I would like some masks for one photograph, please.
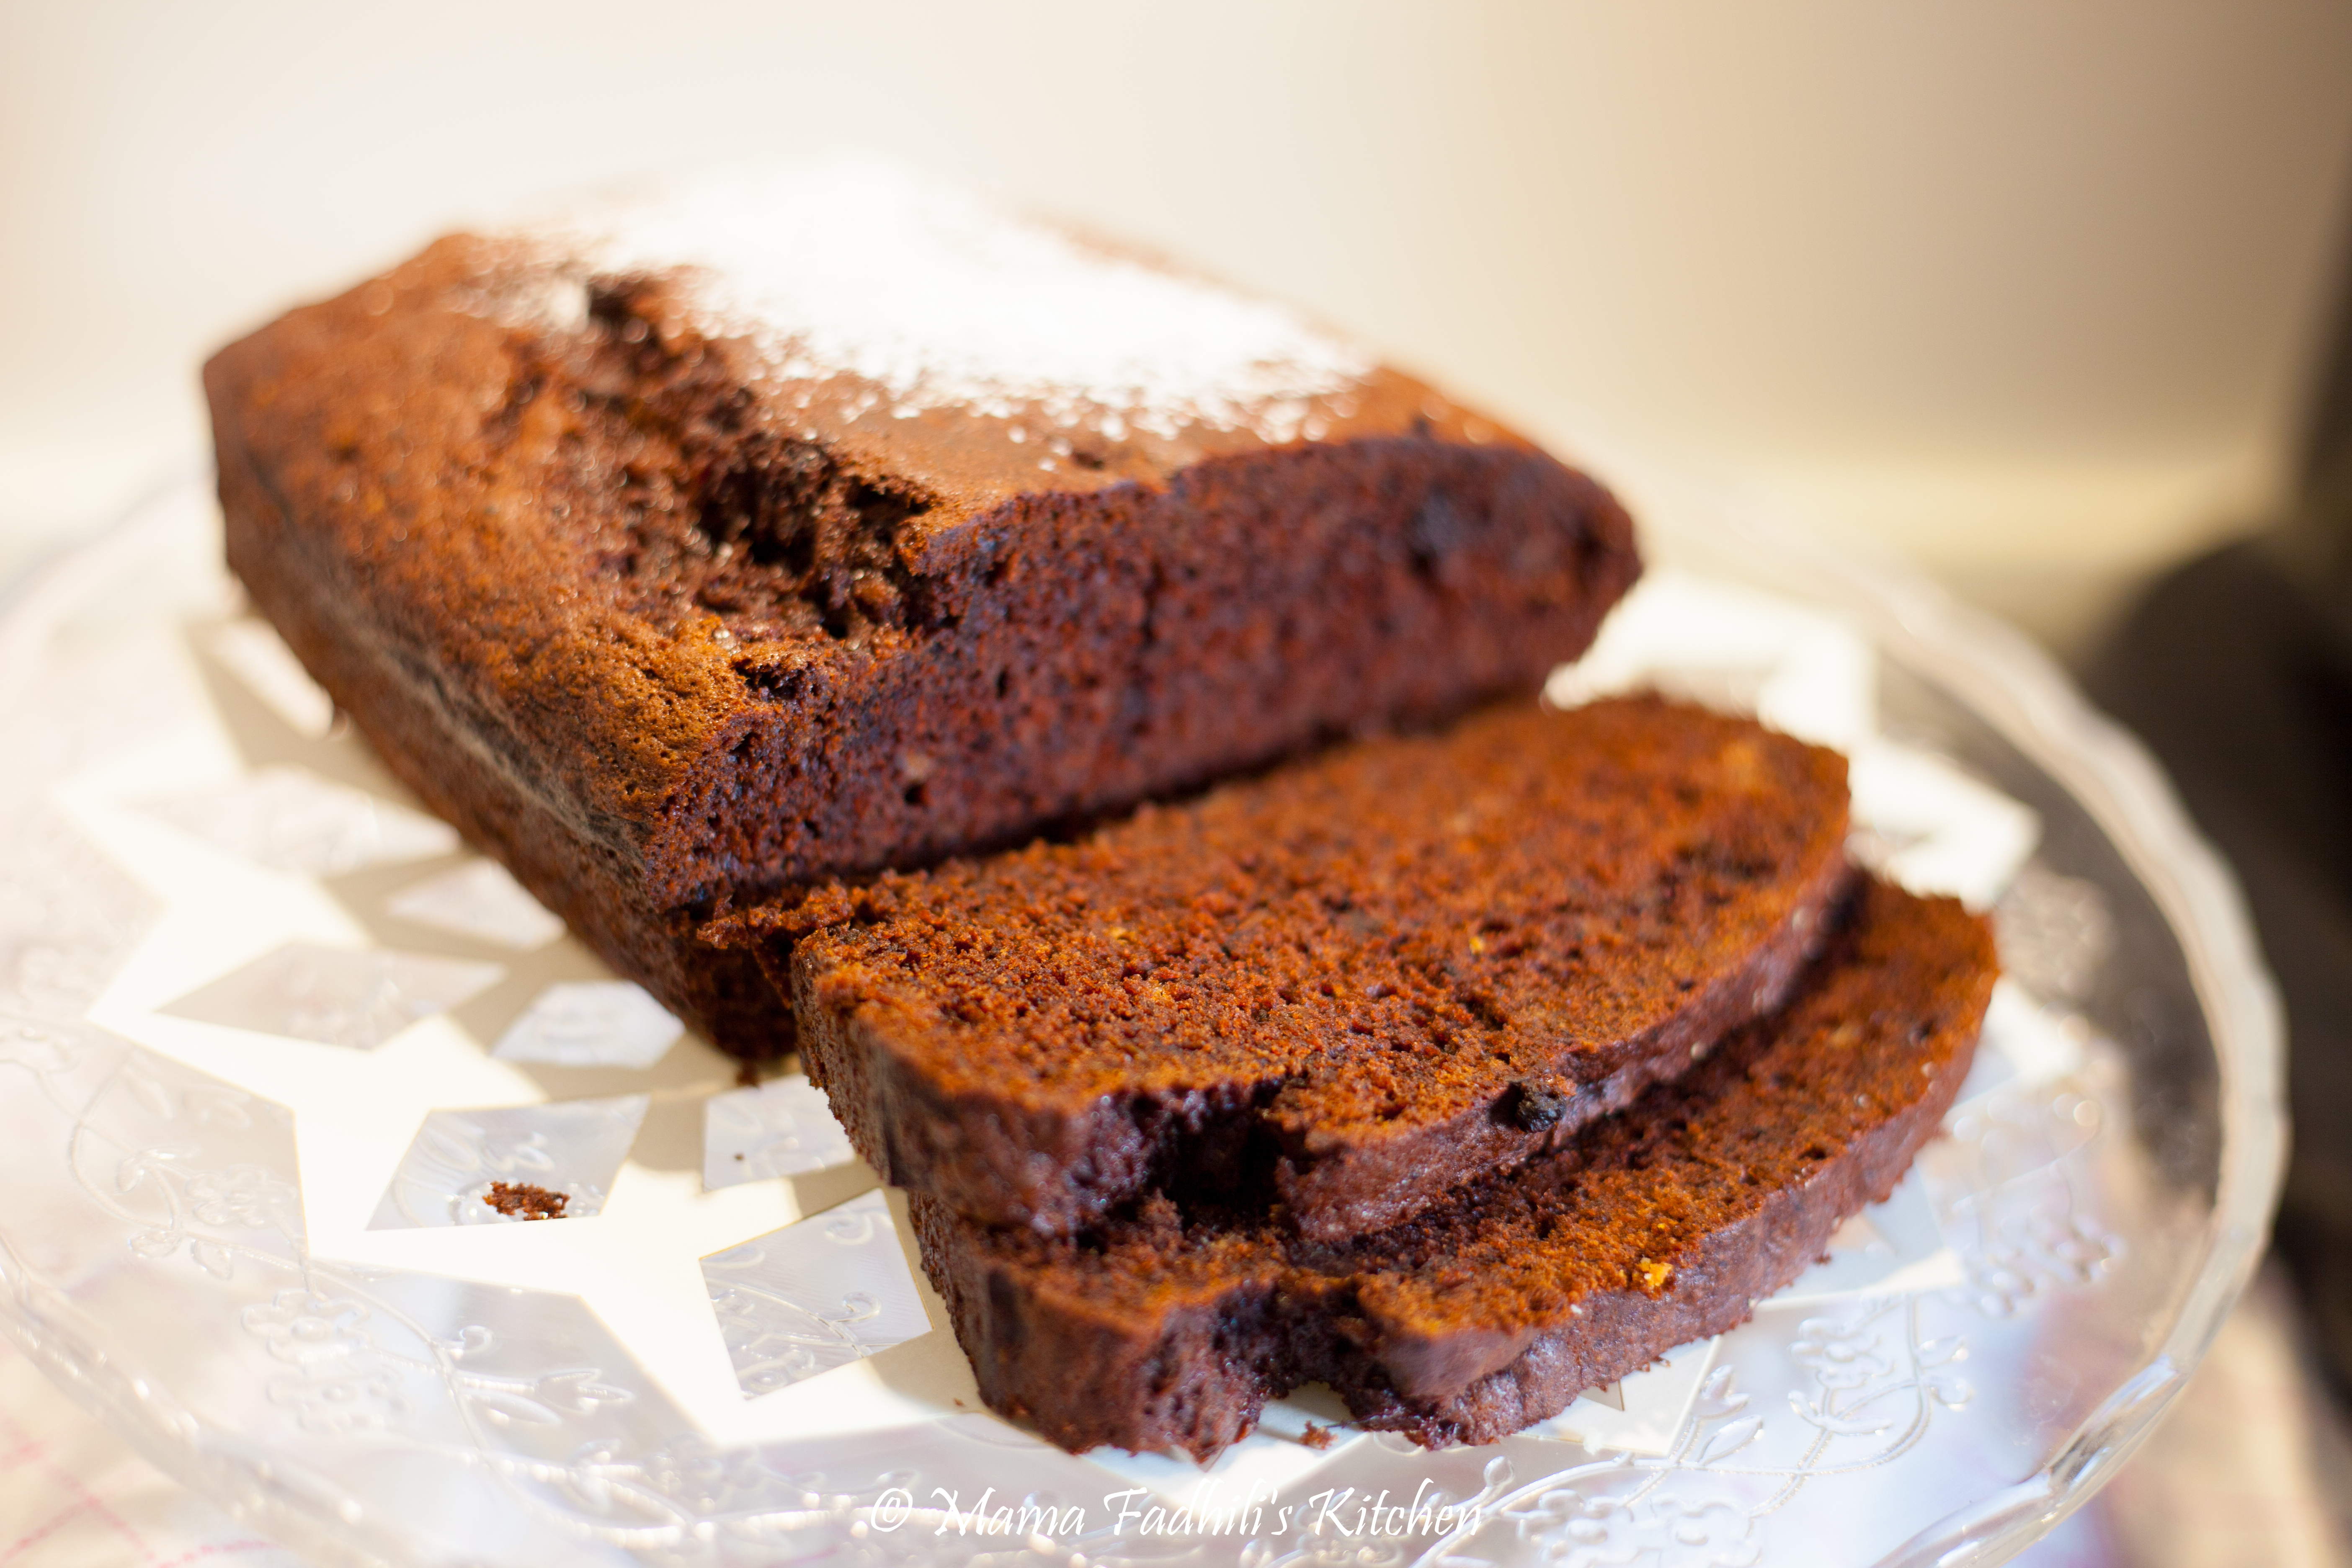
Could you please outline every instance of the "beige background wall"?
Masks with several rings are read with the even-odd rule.
[[[1740,479],[1815,522],[1892,540],[1969,588],[2062,632],[2076,631],[2115,585],[2274,504],[2352,202],[2352,6],[2336,0],[1781,0],[1616,4],[953,3],[562,3],[0,4],[0,560],[46,529],[101,514],[203,441],[192,370],[206,348],[292,298],[332,289],[449,226],[532,195],[700,160],[865,142],[1147,240],[1303,302],[1538,427],[1584,423]]]

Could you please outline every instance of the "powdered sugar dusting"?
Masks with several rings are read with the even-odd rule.
[[[556,251],[565,271],[613,277],[678,273],[707,331],[752,340],[780,380],[822,380],[846,373],[876,385],[872,409],[903,418],[950,406],[1009,419],[1039,416],[1066,427],[1085,425],[1119,440],[1132,428],[1172,437],[1187,426],[1248,429],[1272,442],[1294,439],[1315,412],[1313,400],[1347,392],[1374,368],[1369,356],[1284,308],[1087,248],[1050,228],[1006,214],[972,196],[873,160],[841,160],[714,175],[570,216],[524,237]]]

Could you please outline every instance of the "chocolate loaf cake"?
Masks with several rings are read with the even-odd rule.
[[[1580,651],[1639,570],[1627,516],[1593,481],[1288,311],[1006,215],[886,169],[840,163],[693,184],[509,233],[455,236],[341,297],[297,310],[223,351],[205,367],[231,564],[258,607],[405,783],[562,915],[607,960],[730,1049],[756,1056],[789,1045],[790,1017],[746,955],[707,949],[691,933],[713,914],[824,875],[921,863],[1251,767],[1362,727],[1430,721],[1538,680]]]
[[[863,1154],[886,1178],[982,1223],[1066,1233],[1154,1188],[1184,1198],[1269,1184],[1286,1222],[1307,1236],[1339,1239],[1395,1223],[1468,1178],[1514,1163],[1685,1068],[1725,1030],[1779,1004],[1822,934],[1822,918],[1844,879],[1845,761],[1745,721],[1650,697],[1556,711],[1526,702],[1486,711],[1444,734],[1376,739],[1104,828],[1089,837],[782,900],[736,922],[740,931],[774,933],[765,959],[799,1013],[803,1059]]]
[[[1559,1412],[1579,1393],[1633,1373],[1674,1345],[1730,1329],[1821,1254],[1837,1224],[1890,1191],[1951,1103],[1969,1065],[1995,973],[1990,927],[1949,900],[1926,900],[1871,883],[1786,1010],[1730,1035],[1700,1066],[1509,1174],[1484,1181],[1408,1224],[1344,1244],[1303,1240],[1260,1211],[1183,1209],[1162,1196],[1076,1240],[973,1225],[929,1197],[913,1203],[922,1252],[991,1406],[1068,1448],[1181,1449],[1205,1462],[1252,1428],[1265,1400],[1307,1381],[1328,1382],[1365,1425],[1401,1431],[1429,1446],[1490,1441]]]

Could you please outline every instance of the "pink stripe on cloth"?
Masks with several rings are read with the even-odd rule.
[[[179,1486],[66,1398],[14,1347],[0,1340],[0,1568],[184,1568],[202,1563],[245,1568],[305,1568],[300,1559],[256,1534]]]

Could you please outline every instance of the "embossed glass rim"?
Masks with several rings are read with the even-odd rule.
[[[2138,739],[2093,707],[2050,655],[2004,621],[1964,604],[1906,563],[1855,542],[1830,545],[1733,484],[1591,437],[1569,444],[1629,498],[1653,540],[1689,539],[1736,562],[1757,581],[1794,596],[1829,605],[1855,620],[1882,656],[1921,674],[1961,701],[2080,803],[2156,903],[2175,934],[2214,1045],[2222,1134],[2215,1200],[2200,1262],[2157,1351],[2097,1406],[2035,1473],[1929,1525],[1879,1563],[1879,1568],[1941,1568],[2005,1560],[2046,1533],[2099,1489],[2156,1426],[2201,1360],[2260,1261],[2278,1200],[2286,1159],[2284,1016],[2233,871],[2194,826],[2168,778]]]
[[[2238,1297],[2263,1247],[2284,1165],[2282,1016],[2231,876],[2190,825],[2170,787],[2137,742],[2089,707],[2049,658],[2001,623],[1960,605],[1906,566],[1812,539],[1735,488],[1589,440],[1580,445],[1636,504],[1655,552],[1672,557],[1676,542],[1698,547],[1763,586],[1835,609],[1866,632],[1882,655],[1954,696],[2076,800],[2152,899],[2176,938],[2215,1053],[2222,1137],[2213,1205],[2195,1272],[2185,1279],[2158,1346],[2030,1476],[1933,1523],[1881,1562],[1894,1566],[1997,1561],[2019,1551],[2059,1522],[2112,1474],[2168,1406]],[[0,679],[26,673],[52,626],[104,589],[126,554],[179,514],[202,479],[194,475],[163,489],[96,538],[41,563],[0,594]],[[205,1468],[174,1440],[163,1407],[100,1399],[98,1414],[181,1479],[202,1487]],[[263,1523],[299,1547],[352,1550],[331,1519],[307,1517],[274,1500]]]

